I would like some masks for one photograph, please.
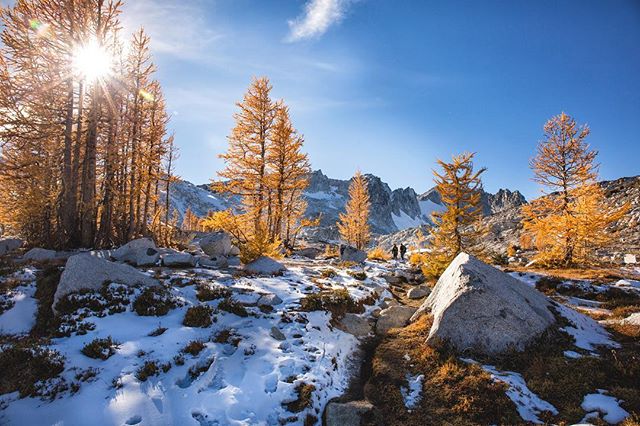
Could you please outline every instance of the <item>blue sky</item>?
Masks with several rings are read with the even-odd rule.
[[[173,117],[171,125],[181,152],[177,172],[184,178],[197,183],[207,182],[223,165],[216,156],[225,150],[236,101],[240,100],[252,77],[266,75],[272,80],[274,98],[283,98],[290,105],[294,125],[304,134],[312,165],[332,177],[347,178],[359,167],[363,172],[377,174],[393,188],[411,186],[420,193],[433,185],[431,172],[436,160],[467,150],[477,152],[477,164],[489,168],[484,178],[486,190],[494,191],[503,186],[522,190],[529,198],[537,193],[528,165],[547,118],[564,111],[591,127],[590,142],[600,153],[602,179],[640,174],[640,2],[636,0],[435,1],[383,0],[128,0],[122,17],[127,31],[143,25],[152,36],[152,48]]]

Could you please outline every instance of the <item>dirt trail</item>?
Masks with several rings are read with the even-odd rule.
[[[360,364],[359,369],[354,370],[348,389],[342,396],[333,400],[335,402],[346,403],[346,402],[366,400],[366,386],[370,379],[373,372],[373,365],[374,357],[379,346],[388,337],[375,334],[373,336],[363,341],[360,346],[360,351],[356,357]],[[407,297],[407,291],[416,285],[405,282],[397,284],[389,284],[388,289],[397,303],[402,306],[409,306],[417,308],[421,305],[424,299],[411,299]],[[326,411],[323,415],[323,424],[326,424]],[[389,271],[394,272],[404,268],[394,268]]]

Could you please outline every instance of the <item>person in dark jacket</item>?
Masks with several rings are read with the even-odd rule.
[[[407,249],[407,247],[403,244],[401,244],[400,249],[400,254],[401,260],[404,260],[404,257],[406,253]]]
[[[392,255],[394,260],[396,260],[398,255],[398,247],[394,244],[391,250]]]

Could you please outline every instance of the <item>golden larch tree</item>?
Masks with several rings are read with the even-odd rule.
[[[584,265],[597,263],[597,250],[609,247],[616,237],[606,226],[622,218],[628,210],[628,205],[617,209],[608,205],[603,191],[596,183],[598,166],[595,162],[597,151],[591,149],[586,139],[590,132],[587,126],[578,126],[575,120],[564,112],[551,118],[544,126],[544,136],[537,148],[536,156],[531,160],[530,165],[534,173],[534,180],[542,186],[543,196],[523,207],[524,232],[522,238],[523,244],[536,246],[537,252],[535,259],[539,264],[547,266],[559,266]]]
[[[368,223],[370,208],[370,200],[367,181],[358,170],[352,179],[349,188],[349,199],[345,208],[345,213],[340,213],[337,225],[338,229],[343,240],[360,250],[364,249],[370,240],[370,228]]]
[[[303,197],[303,191],[308,187],[308,176],[311,170],[307,155],[301,151],[305,139],[298,134],[291,122],[288,108],[282,105],[277,111],[267,157],[270,172],[267,177],[268,186],[270,190],[272,205],[269,224],[272,240],[280,239],[286,248],[292,248],[294,236],[306,210],[307,204]]]
[[[424,257],[423,272],[430,277],[439,277],[449,264],[459,253],[464,252],[476,255],[482,255],[481,244],[482,237],[486,234],[486,230],[481,224],[483,214],[481,201],[482,191],[481,175],[487,170],[483,168],[476,171],[473,164],[474,153],[463,153],[452,158],[452,162],[448,163],[438,160],[443,172],[433,171],[436,191],[440,194],[444,210],[432,212],[432,219],[435,225],[429,230],[432,238],[430,250]]]

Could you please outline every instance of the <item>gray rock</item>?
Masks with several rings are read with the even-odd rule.
[[[630,315],[622,320],[621,323],[624,325],[640,326],[640,312],[638,312]]]
[[[326,426],[360,426],[364,415],[370,412],[374,408],[372,404],[365,400],[353,401],[344,403],[336,402],[328,402],[325,413]]]
[[[218,269],[227,267],[229,263],[227,258],[223,256],[196,256],[196,262],[198,266],[205,268],[214,269]]]
[[[270,336],[277,340],[282,341],[286,340],[286,336],[276,327],[272,327],[270,331]]]
[[[375,318],[379,318],[380,314],[381,314],[382,308],[378,307],[375,307],[371,312],[371,316]]]
[[[376,324],[376,334],[383,335],[387,334],[390,329],[404,327],[415,312],[417,308],[399,305],[397,306],[391,306],[382,310]]]
[[[549,309],[551,303],[546,297],[533,288],[503,272],[465,253],[460,253],[441,276],[431,294],[412,318],[415,321],[423,312],[430,312],[433,316],[433,324],[426,342],[430,343],[440,340],[448,342],[460,351],[470,349],[489,355],[497,354],[511,348],[522,351],[526,345],[555,322],[555,317]]]
[[[126,262],[139,266],[151,266],[157,264],[160,256],[159,251],[153,241],[148,238],[142,238],[133,240],[122,246],[112,253],[112,258],[119,261]]]
[[[199,243],[202,250],[209,256],[224,256],[226,257],[230,255],[233,248],[230,235],[223,231],[209,233],[200,238]]]
[[[359,250],[354,247],[347,245],[340,245],[340,261],[346,262],[363,263],[367,258],[367,254],[363,250]]]
[[[195,266],[195,257],[188,253],[178,252],[176,253],[172,253],[166,254],[162,256],[162,262],[164,266],[171,267],[191,267]]]
[[[54,250],[39,248],[33,248],[23,255],[23,259],[27,260],[36,261],[49,261],[59,259],[63,259],[68,256],[68,253],[58,252]]]
[[[403,277],[390,274],[385,274],[381,276],[386,280],[388,284],[393,285],[397,285],[401,284],[406,281]]]
[[[367,337],[370,333],[372,328],[369,322],[364,318],[356,314],[351,313],[347,313],[338,323],[337,328],[341,330],[351,334],[358,338]]]
[[[285,266],[279,262],[269,257],[262,256],[257,259],[245,265],[244,268],[245,271],[251,274],[258,275],[276,275],[280,274],[286,270]]]
[[[268,293],[270,294],[265,294],[261,295],[257,302],[257,305],[262,306],[274,306],[283,303],[282,299],[277,295],[276,294]]]
[[[411,299],[420,299],[425,297],[429,295],[431,291],[429,287],[425,286],[418,286],[411,288],[407,293],[407,297]]]
[[[116,263],[85,253],[71,256],[67,261],[54,296],[53,308],[58,302],[65,295],[84,289],[95,290],[99,290],[105,282],[114,282],[130,286],[137,285],[150,286],[159,285],[156,280],[148,276],[131,266],[124,264]]]
[[[241,252],[240,253],[240,249],[237,246],[233,245],[232,245],[230,250],[229,251],[228,255],[231,256],[239,256]]]
[[[295,251],[294,254],[300,256],[311,259],[316,259],[319,255],[323,253],[324,252],[320,249],[316,247],[309,247],[301,249]]]
[[[0,256],[1,256],[18,249],[23,246],[23,241],[17,238],[7,238],[0,240]]]
[[[392,298],[387,298],[383,300],[379,305],[383,310],[392,306],[399,306],[399,302],[396,300]]]

